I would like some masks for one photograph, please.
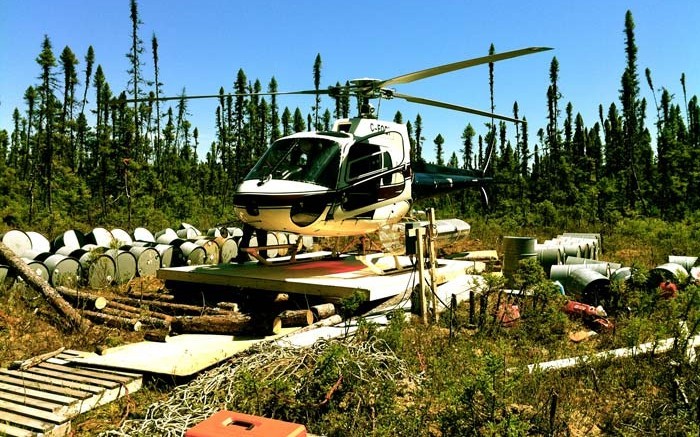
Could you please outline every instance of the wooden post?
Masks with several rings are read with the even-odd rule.
[[[433,315],[435,323],[439,322],[439,313],[437,310],[437,280],[436,263],[437,265],[435,243],[436,239],[435,214],[434,209],[430,207],[429,212],[428,245],[428,251],[430,266],[431,285],[430,284],[433,309]]]
[[[415,228],[417,245],[417,253],[416,255],[419,266],[418,276],[419,282],[419,292],[420,312],[423,324],[428,325],[427,304],[425,293],[425,280],[424,257],[424,240],[425,230],[421,227]]]
[[[0,259],[5,259],[8,265],[15,269],[23,280],[33,288],[41,293],[54,308],[68,320],[71,328],[84,331],[88,329],[91,324],[81,316],[80,313],[76,310],[67,302],[63,298],[58,292],[39,276],[6,245],[0,241]]]

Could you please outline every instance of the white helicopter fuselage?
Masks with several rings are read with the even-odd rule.
[[[301,132],[282,138],[271,145],[267,151],[238,188],[234,200],[234,209],[238,218],[256,228],[272,231],[284,231],[311,236],[337,236],[360,235],[376,231],[383,226],[398,222],[409,212],[412,203],[411,188],[410,143],[405,125],[365,118],[337,120],[331,132]]]

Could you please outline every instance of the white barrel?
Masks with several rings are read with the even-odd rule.
[[[111,247],[114,238],[110,231],[104,228],[98,227],[88,233],[85,237],[86,242],[94,244],[98,246],[109,248]]]
[[[73,229],[74,230],[68,230],[59,235],[54,239],[53,244],[53,248],[55,252],[62,247],[69,247],[74,249],[78,249],[82,247],[85,243],[85,236],[81,231]]]
[[[44,263],[40,261],[30,258],[22,257],[22,259],[33,272],[47,282],[49,281],[49,273],[48,269]],[[0,284],[2,284],[2,280],[0,278]]]
[[[235,239],[231,237],[226,238],[222,237],[217,237],[213,239],[219,247],[220,253],[220,263],[229,263],[237,257],[238,253],[238,245]]]
[[[115,275],[114,279],[117,284],[123,284],[128,282],[136,276],[137,270],[137,260],[135,255],[128,251],[119,249],[110,249],[105,252],[105,255],[111,257],[115,265]]]
[[[142,227],[138,227],[134,229],[134,240],[137,241],[151,242],[155,242],[155,238],[153,234],[147,229]]]
[[[179,249],[182,254],[182,258],[179,260],[181,265],[201,265],[205,264],[207,256],[204,248],[192,242],[188,241],[184,241],[179,245]]]
[[[110,231],[115,240],[117,240],[119,247],[126,245],[130,245],[134,242],[132,238],[124,229],[115,228]]]
[[[161,264],[159,252],[153,247],[130,246],[126,245],[121,247],[122,250],[127,250],[136,257],[136,274],[141,277],[155,277]]]
[[[71,257],[78,259],[82,268],[86,283],[90,288],[99,289],[107,287],[115,280],[116,266],[114,261],[110,256],[100,253],[100,251],[90,251],[83,249],[78,249],[71,253]]]
[[[31,250],[35,251],[39,253],[44,252],[51,252],[51,244],[49,240],[44,235],[37,232],[31,231],[26,231],[27,234],[31,241]]]
[[[82,271],[81,263],[75,258],[60,254],[53,254],[46,252],[37,255],[36,259],[43,261],[49,272],[49,281],[51,285],[56,286],[76,287],[80,282]]]
[[[216,242],[209,239],[202,238],[194,241],[194,243],[204,248],[206,254],[206,258],[204,264],[212,264],[210,265],[218,264],[220,260],[220,251],[219,247]]]
[[[11,230],[2,234],[0,239],[2,243],[9,247],[17,256],[21,256],[25,252],[32,249],[32,243],[30,237],[24,232],[20,230]]]

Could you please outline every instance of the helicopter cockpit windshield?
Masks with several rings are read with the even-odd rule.
[[[258,179],[261,184],[271,179],[278,179],[301,182],[310,183],[330,188],[335,188],[339,171],[340,157],[340,144],[328,139],[316,138],[288,138],[275,141],[247,176],[246,180]]]

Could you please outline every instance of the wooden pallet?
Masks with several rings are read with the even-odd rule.
[[[0,435],[4,435],[20,437],[41,435],[58,437],[67,435],[71,428],[70,419],[80,414],[134,392],[141,388],[142,376],[138,374],[119,372],[81,367],[77,367],[68,360],[85,356],[84,352],[68,350],[57,356],[35,366],[22,370],[0,369]]]

